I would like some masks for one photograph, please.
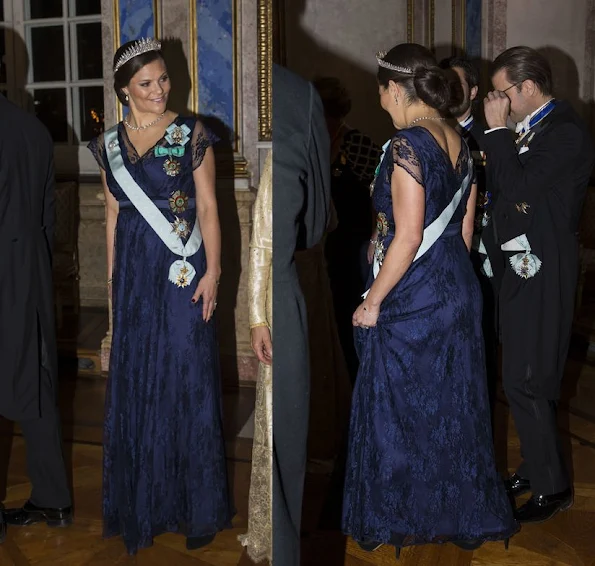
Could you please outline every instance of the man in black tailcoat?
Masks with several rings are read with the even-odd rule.
[[[541,522],[572,505],[571,481],[561,453],[556,420],[556,409],[570,341],[579,266],[577,232],[584,198],[594,162],[594,151],[591,138],[583,121],[567,102],[555,100],[552,95],[552,79],[549,64],[539,53],[529,47],[514,47],[501,54],[492,65],[492,81],[494,89],[483,102],[488,129],[483,142],[487,156],[487,173],[497,195],[493,216],[493,227],[506,267],[499,294],[501,335],[503,351],[503,384],[520,440],[523,462],[506,484],[512,496],[531,491],[533,496],[515,512],[519,522]],[[517,125],[517,140],[512,139],[506,125],[509,116]]]
[[[57,403],[57,357],[53,299],[51,254],[54,225],[54,187],[53,144],[48,132],[36,118],[16,107],[0,94],[0,415],[10,420],[19,422],[26,443],[28,472],[32,485],[31,497],[23,508],[4,511],[7,524],[25,525],[43,521],[54,527],[71,523],[71,499],[64,464]]]
[[[305,474],[309,408],[310,370],[306,306],[298,280],[294,257],[295,250],[311,247],[319,243],[327,228],[330,204],[330,148],[322,104],[313,86],[282,67],[273,65],[273,342],[275,346],[273,361],[273,563],[282,566],[300,566],[300,531],[303,489]]]

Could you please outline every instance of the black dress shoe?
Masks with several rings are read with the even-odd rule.
[[[569,509],[573,503],[573,498],[572,491],[569,487],[567,490],[553,495],[534,495],[523,505],[515,511],[515,517],[519,523],[538,523],[546,521],[550,519],[557,513]]]
[[[508,494],[513,497],[517,497],[531,491],[530,481],[515,473],[509,478],[504,481],[505,487]]]
[[[10,525],[21,526],[26,526],[41,522],[45,522],[50,527],[64,527],[72,523],[73,516],[72,507],[60,508],[45,508],[39,507],[27,501],[22,508],[8,509],[4,512],[6,523]]]
[[[186,546],[187,550],[196,550],[209,544],[215,539],[216,534],[212,534],[199,537],[187,537],[186,542]]]

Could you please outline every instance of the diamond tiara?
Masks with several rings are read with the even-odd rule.
[[[385,51],[381,51],[376,54],[376,58],[379,66],[383,67],[387,69],[395,71],[400,73],[413,75],[415,73],[411,68],[398,66],[390,63],[384,60],[387,53]]]
[[[152,51],[157,51],[161,50],[161,42],[151,38],[142,38],[137,41],[123,53],[114,66],[114,74],[126,63],[133,58],[144,53]]]

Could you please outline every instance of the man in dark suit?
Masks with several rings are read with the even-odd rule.
[[[493,63],[492,78],[494,89],[483,102],[488,129],[484,140],[487,156],[487,172],[498,194],[493,216],[495,232],[507,265],[499,295],[501,331],[503,350],[503,383],[520,440],[523,462],[507,483],[508,491],[515,496],[531,490],[533,496],[515,512],[520,522],[541,522],[572,505],[572,493],[570,479],[561,453],[556,421],[556,408],[570,340],[578,269],[578,251],[577,230],[583,202],[594,162],[594,151],[591,138],[584,123],[567,102],[553,100],[551,71],[546,59],[529,47],[514,47],[502,53]],[[506,127],[508,116],[517,124],[518,139],[514,141]]]
[[[4,515],[8,525],[25,525],[45,520],[50,526],[61,526],[72,522],[71,498],[64,464],[57,401],[57,357],[53,302],[51,254],[54,224],[54,189],[53,144],[48,132],[36,118],[10,103],[0,94],[0,358],[2,366],[0,373],[0,416],[19,422],[26,442],[28,472],[32,485],[31,497],[23,508],[5,510]]]
[[[322,238],[327,227],[330,204],[330,145],[321,101],[313,86],[282,67],[273,65],[273,289],[273,341],[275,345],[273,364],[273,563],[285,566],[300,566],[300,531],[303,489],[306,465],[306,453],[308,426],[310,379],[306,306],[299,284],[294,258],[295,251],[315,246]]]
[[[486,177],[485,167],[484,126],[472,113],[477,99],[479,84],[479,73],[474,64],[464,57],[452,57],[441,62],[441,67],[455,72],[461,84],[464,97],[462,103],[455,113],[457,129],[471,150],[474,160],[478,187],[477,210],[475,222],[475,231],[471,256],[482,290],[483,302],[482,323],[485,351],[486,370],[492,418],[492,424],[497,391],[498,367],[498,356],[497,303],[496,298],[504,270],[503,264],[496,262],[495,255],[498,250],[491,225],[491,215],[494,202],[492,189]],[[486,264],[485,259],[490,256],[495,260]]]

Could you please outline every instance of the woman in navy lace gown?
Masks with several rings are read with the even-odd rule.
[[[121,535],[130,554],[152,544],[153,537],[165,532],[178,532],[187,536],[187,548],[194,549],[209,543],[218,531],[230,526],[233,511],[229,500],[221,416],[220,377],[214,315],[220,267],[220,232],[215,193],[215,175],[212,137],[196,118],[184,118],[166,110],[170,85],[158,42],[140,41],[121,46],[114,59],[116,95],[131,110],[125,120],[89,144],[100,166],[107,205],[107,235],[108,277],[113,307],[113,332],[105,416],[103,498],[104,535]],[[179,245],[184,254],[174,253]]]
[[[369,551],[386,542],[399,548],[417,544],[451,542],[465,549],[475,548],[485,541],[508,539],[518,528],[494,459],[481,330],[481,292],[469,257],[476,195],[470,153],[465,143],[440,117],[456,99],[455,84],[449,82],[426,47],[404,43],[377,57],[380,101],[398,130],[387,148],[374,184],[374,205],[379,214],[375,266],[368,283],[369,293],[353,315],[360,366],[353,397],[343,516],[343,529]]]

